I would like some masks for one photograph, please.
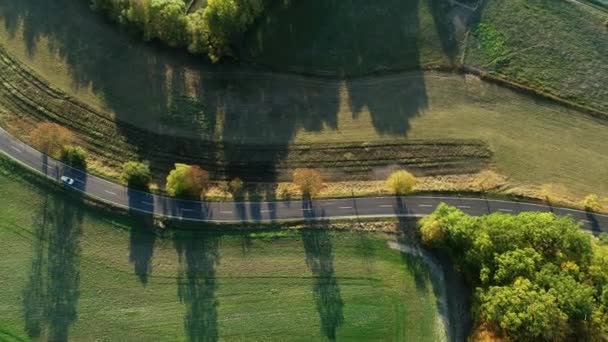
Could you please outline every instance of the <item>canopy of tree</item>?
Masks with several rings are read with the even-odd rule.
[[[73,133],[68,129],[55,123],[43,122],[37,125],[30,133],[30,138],[34,146],[39,150],[55,158],[60,158],[65,146],[73,144],[75,140]]]
[[[143,189],[147,189],[152,179],[150,169],[148,165],[140,162],[131,161],[123,164],[123,168],[121,178],[127,183],[129,187]]]
[[[503,214],[494,214],[483,217],[471,217],[457,209],[443,204],[431,215],[420,221],[420,233],[424,243],[447,254],[464,274],[475,290],[473,310],[478,326],[491,326],[494,330],[513,341],[529,341],[604,340],[608,335],[608,248],[595,243],[590,236],[580,231],[577,223],[568,217],[558,217],[550,213],[525,213],[515,216]]]
[[[170,195],[196,198],[202,196],[209,184],[209,174],[198,166],[194,166],[183,164],[175,164],[175,168],[170,173],[167,178],[166,190]]]
[[[146,40],[158,39],[173,47],[182,46],[187,47],[191,53],[206,54],[215,62],[224,56],[232,55],[231,45],[265,10],[268,0],[208,0],[207,5],[192,13],[188,13],[189,0],[86,0],[91,2],[92,8],[104,11],[112,18],[122,24],[139,30]]]
[[[403,170],[399,170],[392,173],[387,180],[386,185],[389,190],[395,194],[399,195],[404,194],[411,192],[417,181],[416,177],[407,171]]]
[[[85,170],[87,166],[87,154],[85,150],[79,146],[67,145],[63,147],[61,154],[61,160],[68,165],[77,168]]]
[[[318,170],[312,169],[296,169],[293,174],[293,183],[299,187],[301,191],[304,196],[314,196],[322,189],[323,185],[323,179],[321,174]]]

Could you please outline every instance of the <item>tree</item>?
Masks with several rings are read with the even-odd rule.
[[[123,181],[127,183],[129,187],[133,188],[144,189],[148,189],[150,183],[152,179],[150,169],[148,165],[140,162],[131,161],[123,164],[121,177]]]
[[[184,1],[180,0],[151,0],[150,11],[151,27],[154,35],[171,46],[174,47],[186,44],[187,38],[187,29],[186,10]]]
[[[392,173],[387,180],[386,183],[387,188],[396,195],[400,195],[408,193],[413,189],[417,182],[416,177],[410,173],[404,170],[400,170]]]
[[[510,283],[515,279],[519,277],[529,278],[533,277],[542,261],[542,256],[533,249],[528,247],[529,248],[518,249],[512,250],[495,256],[496,270],[494,276],[494,281],[499,284],[506,284]]]
[[[37,125],[35,129],[31,131],[30,136],[33,145],[39,150],[55,158],[60,157],[64,146],[71,145],[75,142],[75,138],[72,132],[66,128],[54,123],[44,122]]]
[[[214,61],[218,60],[223,56],[231,54],[230,48],[230,44],[238,35],[243,33],[252,22],[263,13],[267,0],[209,0],[206,7],[203,12],[203,21],[209,57]]]
[[[240,196],[243,189],[244,185],[243,181],[239,178],[234,178],[229,182],[228,187],[233,197],[238,197]]]
[[[323,185],[323,179],[321,174],[318,170],[312,169],[296,169],[293,173],[293,183],[297,185],[304,196],[314,196],[322,189]]]
[[[76,168],[82,169],[86,169],[87,165],[87,154],[85,150],[79,146],[67,145],[63,147],[61,154],[61,160],[66,164]]]
[[[600,211],[602,208],[598,195],[594,194],[589,194],[591,195],[586,196],[584,200],[583,199],[583,204],[586,210],[591,211]]]
[[[209,184],[209,173],[198,166],[194,166],[178,163],[167,177],[166,189],[169,194],[175,196],[197,197],[199,198],[207,188]]]
[[[564,340],[567,332],[567,315],[560,310],[555,296],[535,286],[530,280],[518,277],[512,285],[504,286],[494,286],[486,290],[479,291],[477,295],[481,304],[479,308],[480,315],[483,320],[497,323],[504,332],[515,341],[537,341],[541,339],[547,341]]]

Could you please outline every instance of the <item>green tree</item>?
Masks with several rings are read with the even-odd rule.
[[[506,332],[509,337],[516,341],[534,341],[543,340],[547,341],[564,340],[567,333],[567,315],[559,309],[557,300],[554,295],[543,290],[534,285],[530,280],[518,277],[512,285],[502,286],[493,286],[486,290],[481,290],[477,295],[481,304],[479,308],[479,313],[482,319],[486,321],[496,322],[501,329]]]
[[[121,177],[123,181],[127,183],[129,187],[133,188],[144,189],[148,189],[150,183],[152,179],[150,169],[148,165],[140,162],[131,161],[123,164]]]
[[[591,194],[587,196],[586,196],[584,200],[583,199],[583,204],[586,210],[593,211],[599,211],[602,209],[602,205],[600,201],[599,196],[595,194]]]
[[[498,284],[508,284],[518,277],[532,278],[539,268],[543,259],[541,255],[532,248],[528,247],[521,249],[515,249],[495,256],[496,271],[494,275],[494,281]]]
[[[182,196],[198,198],[202,195],[209,185],[209,174],[198,166],[194,166],[183,164],[175,164],[175,168],[170,173],[167,178],[166,191],[173,196]]]
[[[405,194],[411,192],[413,188],[417,182],[416,177],[410,173],[404,170],[400,170],[392,173],[387,180],[386,183],[387,188],[394,194],[399,195]]]
[[[240,197],[244,187],[244,185],[243,181],[239,178],[234,178],[229,182],[228,187],[229,185],[229,190],[233,196],[234,197]]]
[[[66,164],[79,169],[86,169],[87,165],[87,154],[85,150],[79,146],[67,145],[63,147],[61,154],[61,160]]]
[[[181,0],[151,0],[150,11],[151,27],[154,35],[169,45],[173,47],[185,45],[187,41],[187,29],[186,10],[185,3]]]

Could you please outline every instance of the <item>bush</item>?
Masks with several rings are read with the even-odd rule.
[[[150,169],[148,165],[140,162],[131,161],[123,164],[121,177],[123,181],[127,183],[129,187],[134,188],[147,190],[152,179]]]
[[[240,196],[242,191],[243,191],[244,184],[242,180],[238,178],[234,178],[229,182],[228,186],[229,190],[233,196],[234,197],[238,197]]]
[[[321,173],[317,170],[311,169],[296,169],[293,174],[293,183],[297,185],[304,196],[314,196],[322,189],[323,185],[323,181]]]
[[[43,122],[37,125],[35,129],[31,131],[30,136],[33,146],[37,148],[40,151],[54,158],[60,158],[64,146],[71,145],[75,142],[75,138],[73,134],[69,129],[54,123]]]
[[[405,194],[411,192],[411,191],[417,182],[416,177],[410,173],[404,170],[400,170],[392,173],[387,180],[386,183],[388,190],[397,195]]]
[[[591,195],[586,196],[584,200],[583,199],[583,204],[586,210],[591,211],[600,211],[602,208],[598,195],[594,194],[589,194]]]
[[[79,146],[68,145],[63,147],[61,154],[61,161],[70,166],[81,169],[85,170],[87,166],[87,154],[85,150]]]
[[[194,166],[183,164],[175,164],[175,168],[170,173],[167,177],[166,191],[173,196],[181,196],[195,198],[200,198],[209,185],[209,173],[198,166]]]

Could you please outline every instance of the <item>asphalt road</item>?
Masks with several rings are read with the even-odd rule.
[[[0,128],[0,151],[19,162],[39,172],[56,181],[60,181],[60,177],[65,175],[74,179],[75,183],[70,187],[98,200],[132,210],[179,219],[212,222],[265,222],[287,220],[316,220],[344,218],[395,217],[415,217],[430,214],[441,201],[454,206],[471,215],[480,215],[496,212],[515,214],[526,211],[551,212],[560,215],[570,215],[582,223],[584,229],[608,232],[608,215],[596,214],[578,210],[548,206],[531,203],[464,197],[418,196],[388,197],[376,197],[314,200],[310,201],[246,202],[206,202],[182,200],[129,189],[123,186],[72,168],[37,151],[12,136]]]

